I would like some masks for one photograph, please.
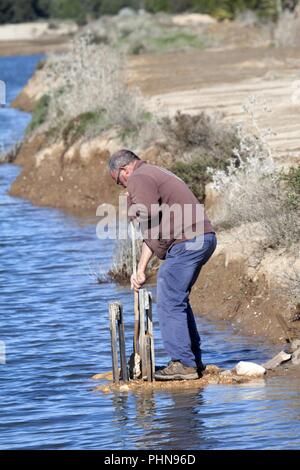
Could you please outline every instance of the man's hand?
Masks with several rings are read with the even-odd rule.
[[[146,277],[145,272],[141,271],[137,271],[137,273],[135,277],[132,273],[131,280],[131,289],[133,289],[137,292],[142,286],[146,281]]]

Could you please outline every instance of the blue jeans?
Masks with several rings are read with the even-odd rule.
[[[158,272],[157,287],[157,309],[162,338],[164,345],[166,351],[172,360],[180,360],[185,366],[196,367],[201,363],[201,357],[200,338],[197,328],[193,312],[189,302],[189,295],[192,287],[197,279],[202,267],[209,259],[215,250],[217,245],[217,239],[215,233],[208,233],[190,240],[177,243],[171,246],[167,252],[165,261],[160,267]]]

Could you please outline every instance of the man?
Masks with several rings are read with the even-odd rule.
[[[145,162],[129,150],[121,150],[112,155],[109,161],[110,174],[116,183],[127,189],[129,212],[140,220],[143,237],[143,245],[136,276],[131,276],[131,286],[136,290],[140,289],[146,280],[146,268],[153,254],[166,261],[159,268],[157,280],[157,309],[162,337],[165,349],[171,359],[167,366],[156,372],[155,376],[156,380],[170,380],[195,379],[199,377],[204,369],[201,358],[200,339],[189,300],[190,291],[198,276],[202,267],[209,259],[215,250],[217,243],[216,236],[201,204],[183,181],[172,173],[164,169]]]

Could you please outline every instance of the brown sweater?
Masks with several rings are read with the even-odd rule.
[[[214,231],[203,207],[185,183],[175,175],[169,171],[141,160],[137,162],[133,172],[128,179],[127,185],[128,195],[129,214],[132,218],[137,216],[141,224],[141,228],[144,240],[151,249],[160,259],[164,259],[167,251],[170,246],[175,243],[192,238],[196,235]],[[170,214],[170,207],[173,206],[174,212]],[[152,230],[150,234],[150,227]]]

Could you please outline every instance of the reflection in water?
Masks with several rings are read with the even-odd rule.
[[[148,391],[135,393],[133,399],[135,410],[134,421],[130,423],[130,417],[133,414],[132,409],[132,397],[125,394],[121,394],[113,393],[112,400],[115,409],[117,421],[125,426],[129,423],[131,428],[124,430],[124,434],[131,433],[135,429],[135,447],[138,449],[166,449],[164,450],[182,449],[213,448],[214,439],[207,439],[205,433],[206,428],[202,419],[200,410],[204,403],[203,390],[176,390],[176,392],[163,393],[150,390],[146,390]]]
[[[143,436],[138,442],[138,446],[142,448],[153,448],[153,443],[159,442],[159,448],[164,449],[192,449],[202,445],[204,427],[199,410],[203,403],[202,391],[189,391],[185,390],[167,394],[159,397],[161,403],[157,407],[158,411],[148,425]],[[197,444],[195,444],[195,436],[197,436]]]

